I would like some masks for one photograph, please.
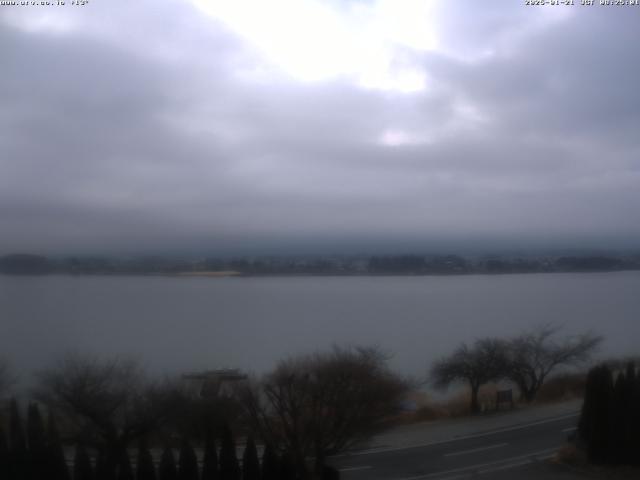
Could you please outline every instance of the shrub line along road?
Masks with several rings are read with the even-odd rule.
[[[348,480],[413,480],[452,479],[499,472],[541,461],[551,458],[561,445],[566,442],[568,434],[575,429],[579,413],[575,412],[528,423],[499,428],[489,431],[460,436],[454,438],[398,447],[376,448],[333,457],[331,463],[341,470],[341,478]]]

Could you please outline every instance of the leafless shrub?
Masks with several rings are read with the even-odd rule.
[[[479,392],[481,386],[489,382],[497,380],[505,376],[507,368],[506,343],[500,339],[490,338],[478,339],[473,345],[462,344],[452,355],[441,359],[434,364],[431,370],[430,376],[432,384],[438,388],[445,388],[456,382],[464,382],[468,384],[471,392],[470,401],[470,409],[472,413],[480,412]]]
[[[329,352],[292,358],[280,363],[274,371],[260,380],[243,387],[240,395],[251,423],[267,442],[280,446],[292,455],[299,472],[304,471],[306,458],[315,457],[317,467],[322,465],[325,457],[347,449],[371,434],[385,418],[397,412],[406,389],[406,383],[387,368],[387,358],[379,348],[336,348]]]
[[[39,373],[37,377],[37,385],[34,390],[34,397],[56,411],[75,427],[75,436],[91,439],[103,445],[107,450],[116,454],[121,451],[133,440],[158,428],[175,409],[176,391],[173,385],[163,382],[153,382],[148,380],[137,361],[122,358],[104,359],[89,355],[69,354],[61,358],[49,368]]]
[[[578,365],[587,361],[602,341],[602,337],[589,332],[581,335],[559,339],[557,337],[560,328],[552,325],[544,325],[512,339],[509,343],[508,377],[517,385],[521,393],[522,398],[527,402],[533,401],[549,374],[561,366],[567,366]]]

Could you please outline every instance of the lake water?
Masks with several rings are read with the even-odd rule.
[[[58,354],[70,350],[138,356],[151,371],[173,373],[207,368],[236,367],[255,372],[265,371],[286,355],[326,348],[333,344],[378,344],[393,353],[392,366],[403,373],[420,376],[426,372],[432,359],[450,352],[458,343],[487,335],[513,335],[529,327],[548,322],[563,324],[567,334],[593,330],[606,335],[601,355],[640,353],[640,272],[611,273],[442,276],[410,277],[281,277],[259,278],[193,278],[117,276],[50,276],[34,277],[0,276],[0,356],[8,357],[19,374],[45,367]]]

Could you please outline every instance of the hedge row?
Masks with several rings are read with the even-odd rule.
[[[279,455],[269,444],[264,448],[261,462],[253,438],[248,437],[241,462],[237,459],[236,446],[231,429],[224,426],[220,440],[221,446],[217,449],[215,437],[209,436],[205,443],[202,458],[200,462],[192,445],[188,440],[183,440],[176,459],[173,448],[168,447],[163,450],[159,462],[155,462],[145,441],[141,440],[138,445],[136,458],[133,465],[128,451],[112,452],[99,449],[93,460],[84,445],[76,445],[72,462],[67,462],[53,415],[49,414],[46,427],[37,404],[28,405],[26,428],[24,427],[17,403],[13,400],[10,405],[8,436],[3,430],[0,423],[0,479],[5,480],[296,480],[291,460],[286,453]],[[327,467],[324,477],[328,480],[339,479],[338,472]]]
[[[614,378],[614,372],[606,365],[597,366],[589,371],[585,388],[585,397],[578,429],[579,437],[585,444],[589,460],[594,463],[603,464],[617,464],[640,465],[640,374],[633,363],[629,363],[624,371],[618,371]]]

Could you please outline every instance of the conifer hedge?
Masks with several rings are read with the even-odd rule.
[[[630,362],[624,371],[614,372],[606,364],[592,368],[588,374],[585,389],[585,396],[578,427],[579,438],[585,445],[589,461],[598,464],[617,464],[640,465],[640,376],[634,364]]]

